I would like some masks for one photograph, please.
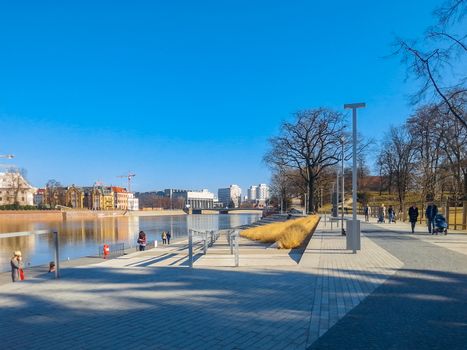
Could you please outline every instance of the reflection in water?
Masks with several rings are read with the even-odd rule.
[[[0,219],[0,233],[13,232],[33,231],[47,229],[52,231],[57,230],[60,235],[60,249],[61,259],[74,258],[97,254],[99,245],[105,243],[124,242],[130,245],[135,245],[139,230],[145,231],[149,240],[160,240],[161,231],[172,231],[172,239],[187,236],[188,229],[203,230],[214,230],[231,228],[257,221],[260,217],[256,214],[241,214],[239,215],[194,215],[131,217],[112,217],[63,221],[12,220],[6,219]],[[0,271],[9,271],[9,261],[14,250],[22,250],[25,263],[32,266],[46,263],[53,260],[53,236],[49,234],[0,239]]]

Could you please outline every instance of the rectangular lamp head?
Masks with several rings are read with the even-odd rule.
[[[346,104],[344,105],[344,109],[348,109],[365,108],[366,106],[366,104],[364,103],[354,103],[352,104]]]

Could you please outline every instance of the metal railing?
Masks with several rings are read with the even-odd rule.
[[[125,255],[125,249],[130,249],[130,247],[129,246],[125,246],[125,243],[112,243],[107,245],[109,248],[109,256],[113,257],[118,256]],[[100,257],[104,256],[104,245],[100,245],[98,248],[98,256]]]
[[[190,229],[188,233],[188,244],[189,266],[193,268],[194,254],[195,252],[201,250],[203,255],[207,254],[208,248],[213,246],[215,242],[220,236],[220,231],[213,231],[215,230],[207,231],[201,231]]]

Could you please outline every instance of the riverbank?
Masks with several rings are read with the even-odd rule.
[[[182,210],[161,210],[127,211],[118,210],[104,211],[82,210],[71,210],[14,210],[0,211],[0,220],[48,221],[72,220],[75,219],[100,218],[111,217],[134,217],[157,216],[180,215],[188,215]]]

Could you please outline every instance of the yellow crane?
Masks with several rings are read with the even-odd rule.
[[[121,178],[127,178],[128,182],[128,192],[131,192],[131,181],[134,176],[135,176],[137,175],[130,172],[129,171],[127,175],[121,175],[116,177]]]

